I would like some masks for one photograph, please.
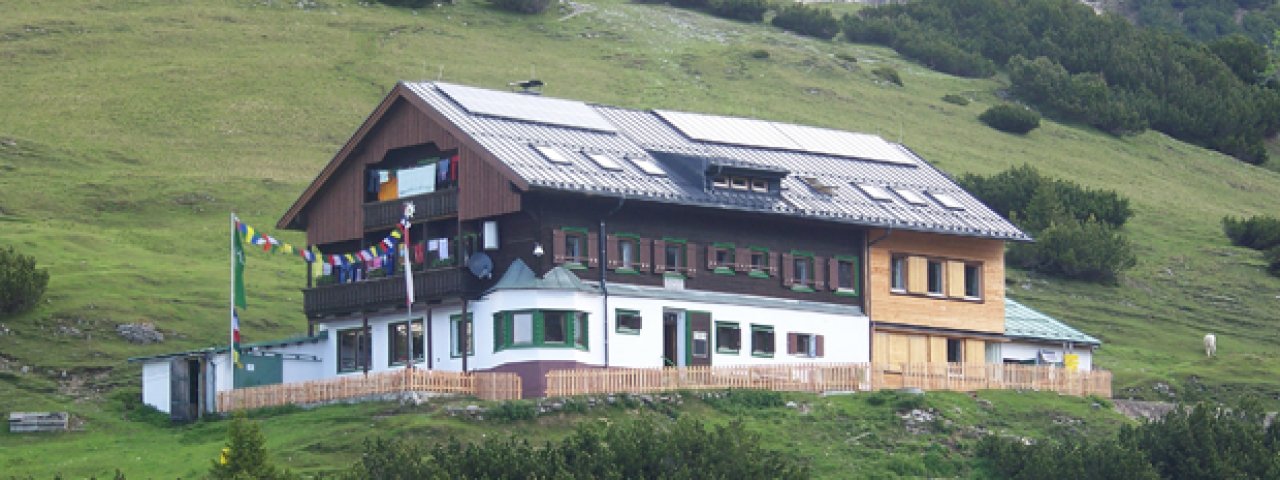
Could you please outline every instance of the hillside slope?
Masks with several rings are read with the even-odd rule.
[[[1220,217],[1276,212],[1280,175],[1152,133],[1122,139],[1052,121],[1027,136],[1011,136],[984,127],[975,116],[997,100],[1002,81],[961,79],[926,70],[883,48],[803,39],[766,27],[725,21],[669,7],[605,0],[579,4],[580,14],[565,18],[566,10],[529,18],[498,12],[475,0],[417,11],[338,1],[329,3],[221,0],[178,5],[162,2],[27,2],[6,6],[0,29],[0,199],[0,241],[34,256],[53,273],[46,303],[32,312],[0,321],[0,403],[28,410],[90,408],[71,401],[135,379],[125,357],[217,344],[227,336],[227,212],[260,229],[268,229],[396,81],[428,78],[496,88],[534,75],[548,82],[548,95],[640,108],[668,108],[750,116],[875,133],[902,142],[949,173],[990,173],[1024,163],[1092,187],[1117,189],[1132,199],[1136,214],[1127,228],[1137,247],[1140,264],[1116,287],[1061,282],[1012,271],[1009,294],[1105,340],[1096,364],[1116,372],[1118,396],[1167,396],[1159,383],[1170,384],[1179,398],[1232,397],[1245,390],[1279,395],[1280,280],[1263,274],[1258,253],[1229,246],[1220,233]],[[300,306],[304,266],[293,258],[256,253],[248,258],[249,308],[242,317],[248,342],[288,335],[305,328]],[[125,341],[114,330],[123,323],[152,323],[167,340],[139,346]],[[869,70],[884,64],[901,71],[905,87],[880,82]],[[1209,330],[1218,334],[1220,358],[1206,360],[1199,339]],[[976,102],[962,108],[940,100],[948,92],[971,96]],[[285,235],[284,240],[302,244],[301,235]]]

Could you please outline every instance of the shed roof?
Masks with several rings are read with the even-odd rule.
[[[261,348],[283,347],[285,346],[326,341],[328,336],[327,331],[323,331],[318,334],[310,336],[302,335],[273,340],[242,344],[241,351],[246,351]],[[176,352],[128,358],[128,362],[137,362],[206,353],[212,353],[216,354],[228,352],[230,348],[226,344],[212,347]]]
[[[861,225],[969,236],[1024,241],[1031,238],[904,146],[869,135],[721,116],[635,110],[434,82],[401,83],[405,89],[496,158],[530,188],[622,197],[665,203],[770,213]],[[679,172],[726,164],[768,172],[785,172],[780,195],[768,195],[712,189]],[[925,193],[942,193],[955,197],[964,208],[955,210],[934,202],[916,206],[901,199],[877,200],[869,198],[853,184],[870,184]],[[722,128],[748,124],[777,138],[758,143]],[[587,157],[587,153],[607,154],[621,165],[621,169],[604,169]],[[569,164],[549,162],[534,146],[553,147],[569,160]],[[656,164],[667,174],[648,174],[636,162]],[[818,191],[800,178],[815,178],[832,188]],[[539,109],[562,111],[560,116]],[[757,146],[772,141],[777,147]]]
[[[1101,345],[1101,341],[1044,314],[1006,297],[1005,302],[1005,335],[1009,337],[1060,342],[1071,342],[1081,344]]]
[[[517,258],[512,263],[506,270],[502,277],[485,294],[503,290],[568,290],[587,291],[586,287],[579,277],[560,266],[556,266],[547,272],[543,277],[539,278],[522,260]]]

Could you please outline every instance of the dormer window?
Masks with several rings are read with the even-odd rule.
[[[765,193],[769,193],[768,182],[763,179],[752,179],[751,181],[750,190],[754,192]]]
[[[749,190],[749,180],[744,177],[734,177],[730,179],[730,187],[735,190]]]
[[[713,187],[726,189],[730,188],[730,181],[728,177],[722,176],[718,176],[713,178],[712,185]]]

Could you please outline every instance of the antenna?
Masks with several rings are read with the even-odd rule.
[[[437,81],[442,81],[443,73],[443,63],[439,68],[437,79]]]

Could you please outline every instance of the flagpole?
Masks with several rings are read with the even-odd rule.
[[[407,369],[411,370],[415,367],[414,350],[414,344],[412,336],[412,305],[414,297],[411,264],[409,259],[410,251],[410,229],[411,225],[408,221],[414,214],[415,208],[413,202],[406,202],[404,206],[404,212],[401,223],[403,228],[403,240],[401,245],[403,258],[404,272],[406,279],[406,306],[408,319],[406,331],[408,350]],[[424,323],[424,330],[429,327]]]
[[[234,367],[235,345],[235,298],[236,294],[235,283],[235,268],[236,216],[232,210],[229,220],[230,222],[229,236],[229,281],[230,285],[229,292],[229,305],[231,318],[229,324],[229,338],[228,359],[231,360],[231,382],[232,388],[234,388],[235,366]]]

